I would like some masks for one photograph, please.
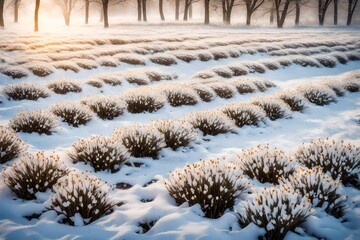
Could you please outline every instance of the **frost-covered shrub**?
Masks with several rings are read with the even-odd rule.
[[[132,65],[145,65],[145,61],[144,61],[143,57],[140,56],[136,54],[123,54],[121,55],[117,55],[120,62],[126,63]]]
[[[219,76],[225,78],[230,78],[234,75],[232,75],[232,71],[228,69],[224,68],[217,68],[213,69],[214,72],[215,73]]]
[[[27,77],[28,75],[28,74],[23,68],[19,67],[11,66],[7,65],[5,66],[1,66],[0,68],[0,72],[5,75],[14,79],[18,79],[20,78]]]
[[[232,72],[232,75],[235,76],[240,76],[247,75],[248,73],[248,71],[246,70],[247,69],[241,66],[229,66],[229,68]]]
[[[2,91],[9,97],[15,100],[36,100],[40,98],[45,98],[49,96],[49,93],[47,89],[34,83],[19,83],[17,84],[6,85]]]
[[[197,85],[192,85],[191,88],[194,89],[202,101],[206,102],[210,102],[215,99],[216,94],[212,88],[207,86],[204,84],[195,84]]]
[[[229,163],[225,163],[221,160],[204,160],[199,162],[187,165],[182,169],[176,169],[174,172],[170,173],[169,179],[165,181],[165,185],[168,190],[170,195],[175,199],[177,204],[180,205],[186,202],[191,206],[196,204],[200,204],[202,210],[207,218],[217,218],[222,216],[226,209],[233,207],[236,198],[251,188],[250,182],[245,178],[237,165]]]
[[[169,86],[165,87],[163,91],[167,98],[167,100],[171,106],[176,107],[184,105],[193,105],[197,104],[198,100],[198,96],[195,91],[190,88],[186,87],[182,85],[176,85],[174,86]]]
[[[63,122],[65,122],[74,127],[78,127],[79,125],[83,125],[85,124],[92,119],[92,113],[90,109],[82,104],[74,102],[63,102],[57,104],[52,107],[51,108],[52,113],[61,118]]]
[[[124,146],[128,149],[132,156],[137,157],[151,157],[154,159],[156,159],[160,150],[166,146],[165,139],[164,135],[158,131],[157,127],[150,125],[133,125],[128,127],[115,129],[113,133],[113,137],[120,140]]]
[[[98,219],[104,215],[109,213],[116,204],[109,199],[108,195],[110,187],[99,179],[91,175],[83,174],[70,173],[66,178],[62,178],[53,188],[55,193],[52,195],[50,209],[55,211],[64,217],[64,222],[73,225],[86,225]]]
[[[318,167],[311,169],[301,167],[296,170],[294,174],[289,176],[287,182],[285,179],[285,184],[290,184],[292,188],[299,192],[303,196],[310,200],[310,201],[314,207],[324,208],[327,213],[337,217],[343,216],[343,210],[347,207],[346,203],[347,197],[343,195],[339,192],[339,188],[340,182],[333,179],[327,175],[323,173],[322,169]]]
[[[239,223],[243,228],[251,223],[265,229],[265,238],[269,240],[283,240],[289,231],[293,231],[309,217],[312,213],[312,207],[306,198],[302,197],[284,186],[280,189],[273,187],[265,188],[255,194],[253,198],[245,203],[245,212],[239,215]]]
[[[136,84],[140,86],[147,85],[151,83],[147,77],[146,76],[130,75],[132,76],[127,76],[126,79],[130,84]]]
[[[65,94],[69,92],[81,92],[82,90],[81,86],[73,80],[62,79],[51,82],[48,86],[48,88],[58,94]]]
[[[61,69],[65,71],[72,71],[76,73],[78,73],[80,71],[80,67],[76,64],[74,62],[68,61],[55,61],[57,62],[53,62],[52,65],[57,69]]]
[[[13,129],[18,132],[24,132],[29,133],[36,132],[40,134],[45,134],[50,135],[54,128],[58,126],[58,120],[56,116],[48,111],[44,110],[37,109],[33,110],[25,110],[19,111],[17,115],[10,120],[9,125]]]
[[[266,114],[263,109],[258,106],[248,103],[233,103],[228,105],[227,105],[221,109],[223,113],[225,113],[230,119],[234,120],[235,124],[239,127],[243,127],[245,125],[257,125],[262,121],[263,121],[266,116]]]
[[[99,62],[100,66],[109,67],[117,67],[118,65],[118,63],[114,58],[110,57],[102,57],[96,60]]]
[[[325,57],[315,57],[316,60],[325,67],[329,68],[333,68],[335,67],[337,63],[336,59],[333,58],[328,56],[323,56]]]
[[[151,62],[161,65],[169,66],[172,65],[177,64],[177,62],[175,58],[173,56],[165,54],[158,54],[154,55],[149,58]]]
[[[88,83],[87,84],[97,88],[101,88],[103,85],[103,83],[101,81],[97,80],[90,80],[86,82]]]
[[[28,200],[34,199],[36,198],[35,194],[38,192],[44,192],[48,189],[51,189],[56,182],[62,177],[66,175],[69,171],[64,164],[60,160],[58,155],[54,154],[46,156],[43,152],[39,152],[35,154],[26,154],[21,156],[19,160],[14,163],[9,167],[5,168],[3,173],[4,175],[4,181],[7,186],[20,198]]]
[[[250,62],[252,63],[247,63],[243,66],[246,66],[248,68],[248,72],[250,73],[254,73],[256,72],[262,74],[266,72],[265,66],[261,64],[254,62]]]
[[[285,118],[289,116],[290,114],[289,110],[289,106],[279,99],[271,97],[266,97],[262,98],[258,97],[253,100],[253,104],[254,104],[260,107],[265,111],[268,118],[272,121],[277,120],[275,119]]]
[[[199,60],[204,62],[209,61],[213,59],[213,57],[210,53],[206,52],[201,52],[197,55],[199,59]]]
[[[358,186],[359,182],[358,176],[357,176],[360,172],[360,148],[349,143],[326,138],[328,139],[323,139],[313,140],[309,143],[300,145],[297,150],[295,155],[297,160],[307,167],[312,168],[319,166],[323,169],[324,172],[331,175],[334,180],[339,179],[345,184],[350,184]]]
[[[215,82],[208,85],[208,86],[212,88],[219,97],[227,99],[231,98],[235,95],[236,91],[235,87],[222,82]]]
[[[72,150],[68,154],[74,162],[84,162],[90,164],[94,168],[95,172],[105,170],[109,170],[113,173],[119,171],[121,166],[120,165],[125,162],[129,159],[130,155],[126,148],[118,141],[113,138],[106,138],[102,136],[93,136],[86,139],[79,139],[76,143],[72,145]]]
[[[205,111],[203,112],[197,112],[190,115],[187,119],[194,127],[202,131],[204,135],[215,135],[219,134],[226,133],[233,130],[235,127],[234,123],[223,113],[220,111]]]
[[[111,120],[119,116],[123,113],[126,108],[126,106],[124,102],[118,98],[116,97],[97,95],[99,96],[94,96],[85,98],[80,102],[82,103],[89,107],[92,111],[96,113],[99,118],[106,120]]]
[[[154,89],[154,91],[150,91],[146,89],[135,89],[137,90],[132,90],[127,92],[124,96],[123,98],[127,105],[127,109],[130,113],[153,112],[154,112],[160,109],[164,106],[166,99],[163,95],[158,94]]]
[[[115,74],[108,73],[110,74],[104,74],[97,76],[97,79],[101,80],[106,84],[113,86],[117,86],[122,84],[122,81],[119,75]]]
[[[190,63],[192,61],[197,60],[196,56],[193,55],[188,53],[182,52],[184,53],[176,53],[174,54],[176,57],[177,58],[188,63]]]
[[[225,51],[217,50],[212,50],[209,52],[213,55],[213,59],[216,60],[224,59],[229,58],[229,56]]]
[[[315,67],[320,67],[319,63],[317,62],[319,61],[317,61],[311,57],[297,57],[293,59],[292,62],[293,63],[297,65],[299,65],[303,67],[308,67],[306,66]]]
[[[166,146],[171,148],[175,150],[179,147],[186,146],[192,141],[196,139],[197,135],[197,131],[195,130],[191,124],[183,120],[167,120],[163,119],[165,120],[157,120],[153,122],[153,125],[164,135]]]
[[[334,91],[328,87],[324,85],[316,84],[310,84],[308,85],[304,85],[297,89],[304,95],[304,97],[310,102],[320,106],[327,105],[333,102],[336,102],[336,95]]]
[[[53,73],[53,68],[50,64],[43,62],[35,61],[27,64],[25,64],[27,68],[28,69],[35,75],[39,77],[45,77]]]
[[[340,81],[340,85],[346,90],[350,92],[359,92],[360,90],[360,79],[356,80],[351,78],[344,78],[344,79]]]
[[[0,126],[0,164],[2,164],[13,159],[17,157],[23,152],[27,149],[28,145],[21,139],[17,136],[15,132],[10,128],[2,126]]]
[[[278,70],[280,68],[279,64],[275,63],[277,62],[263,61],[262,64],[267,68],[270,70],[275,71],[273,70]]]
[[[93,60],[87,59],[72,59],[79,67],[87,70],[96,69],[97,67],[97,62]]]
[[[278,97],[283,101],[290,107],[291,111],[303,111],[306,107],[306,102],[305,98],[301,95],[294,91],[286,91],[278,93]]]
[[[236,87],[237,91],[241,94],[252,93],[256,92],[258,89],[256,85],[254,83],[252,79],[245,78],[238,78],[231,81],[231,84]]]
[[[333,90],[336,95],[336,96],[341,97],[345,95],[345,91],[344,87],[341,82],[342,81],[334,81],[334,79],[330,79],[332,78],[323,80],[323,84],[328,87],[332,90]]]
[[[160,71],[156,69],[152,69],[150,70],[146,70],[145,73],[149,79],[150,81],[154,81],[169,80],[176,79],[178,77],[177,74],[173,73],[174,74],[168,74]]]
[[[260,145],[255,148],[253,148],[247,151],[243,150],[242,154],[238,156],[238,161],[240,164],[241,168],[250,178],[255,179],[262,183],[268,182],[271,183],[276,184],[279,182],[279,178],[288,176],[294,172],[294,164],[291,158],[285,154],[282,150],[275,148],[271,148],[267,145],[263,147]]]

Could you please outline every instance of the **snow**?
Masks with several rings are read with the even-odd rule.
[[[79,172],[84,171],[108,183],[109,199],[124,204],[114,207],[113,212],[87,225],[82,225],[87,221],[77,214],[73,218],[76,227],[60,223],[63,218],[54,211],[47,211],[55,192],[50,190],[36,194],[36,200],[21,200],[5,186],[2,171],[0,175],[0,236],[6,239],[190,239],[256,239],[266,231],[253,223],[243,228],[239,226],[236,213],[229,208],[220,218],[214,219],[205,218],[200,206],[183,203],[179,207],[169,194],[164,184],[169,178],[169,173],[204,159],[221,159],[224,163],[233,161],[242,151],[268,144],[284,151],[286,155],[293,156],[299,146],[314,139],[327,138],[348,142],[360,147],[359,123],[360,93],[348,91],[350,86],[359,86],[360,64],[356,59],[359,54],[359,28],[291,28],[279,30],[272,28],[247,28],[191,25],[162,26],[128,25],[104,30],[96,27],[91,31],[85,27],[50,30],[44,33],[33,34],[26,30],[14,32],[9,29],[1,30],[0,49],[0,73],[1,96],[0,111],[0,125],[7,127],[21,110],[45,111],[44,116],[59,123],[50,135],[17,132],[17,135],[29,145],[28,152],[33,153],[44,150],[46,155],[55,151],[69,169]],[[119,172],[102,171],[94,172],[93,167],[82,162],[73,163],[68,153],[75,142],[97,136],[113,138],[123,135],[148,135],[150,131],[159,140],[158,160],[147,157],[130,157],[129,164],[121,164]],[[348,196],[349,207],[342,218],[338,219],[317,208],[295,232],[289,232],[285,239],[357,239],[360,235],[358,224],[360,220],[360,191],[352,187],[340,184],[340,193]],[[102,119],[94,114],[91,120],[84,125],[73,127],[46,112],[59,104],[75,103],[79,107],[83,100],[95,108],[101,104],[122,113],[112,119]],[[66,79],[81,87],[82,92],[72,92],[62,95],[47,90],[48,97],[31,100],[12,101],[2,92],[12,84],[48,89],[48,83],[58,79]],[[257,99],[279,102],[282,95],[295,93],[307,107],[298,113],[286,109],[286,118],[270,121],[258,107],[252,104]],[[190,143],[175,150],[166,147],[154,125],[165,124],[164,120],[174,121],[173,129],[180,132],[182,128],[188,128]],[[222,111],[226,107],[253,108],[262,120],[255,126],[237,127]],[[208,117],[210,122],[221,121],[227,132],[214,136],[193,130],[192,125],[197,117]],[[193,105],[171,106],[164,93],[171,90],[180,92],[196,98],[197,103]],[[252,180],[248,180],[254,185],[252,194],[242,194],[235,204],[235,211],[244,212],[244,202],[252,202],[254,194],[262,192],[270,184]],[[309,89],[324,93],[337,101],[324,106],[318,106],[303,98],[303,93]],[[132,113],[127,110],[126,101],[151,102],[146,98],[153,98],[155,110]],[[228,87],[233,96],[228,98],[219,97],[213,90],[222,86]],[[203,87],[211,96],[208,102],[203,101],[195,94]],[[236,89],[242,82],[257,91],[242,94]],[[146,233],[142,234],[140,223],[155,221],[155,225]],[[271,83],[276,85],[263,91],[258,90],[255,80],[259,84]],[[131,65],[121,58],[140,60],[145,65]],[[30,69],[34,67],[44,70],[44,76],[35,76]],[[126,183],[133,186],[128,189],[116,189],[116,183]],[[157,64],[154,58],[175,63],[169,66]],[[0,165],[0,170],[15,163],[19,157]],[[99,89],[88,85],[89,80],[103,83]],[[333,90],[334,85],[342,89],[344,96],[337,96]],[[130,80],[136,79],[148,85],[139,87]],[[119,84],[105,84],[105,79],[119,81]],[[199,73],[208,73],[210,78],[202,79]],[[29,220],[23,216],[42,215]],[[21,117],[26,120],[29,112],[23,112]],[[110,61],[116,66],[101,66]],[[265,229],[270,230],[274,225],[268,224]],[[348,61],[343,64],[338,56]],[[206,55],[207,59],[203,61],[200,55]],[[180,59],[191,59],[190,63]],[[236,76],[241,72],[247,76]],[[15,80],[10,74],[18,75]]]

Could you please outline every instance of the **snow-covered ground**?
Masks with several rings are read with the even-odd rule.
[[[103,120],[94,114],[89,122],[79,127],[72,127],[61,121],[51,135],[18,132],[19,136],[29,144],[29,152],[56,152],[70,169],[94,171],[92,167],[81,162],[73,163],[67,153],[77,140],[95,135],[110,137],[115,129],[138,124],[148,124],[157,119],[187,119],[191,113],[218,109],[230,103],[248,102],[258,97],[274,96],[280,91],[298,90],[300,85],[317,84],[350,78],[351,74],[360,75],[360,31],[356,28],[298,28],[281,30],[270,28],[245,28],[190,25],[119,25],[107,30],[85,27],[33,34],[25,30],[0,30],[0,85],[2,89],[0,108],[0,125],[5,126],[22,110],[41,109],[48,110],[58,102],[79,102],[86,97],[102,95],[125,99],[129,92],[150,92],[156,96],[163,95],[168,88],[187,89],[195,85],[210,87],[221,84],[236,90],[235,79],[256,78],[274,83],[275,87],[252,93],[240,94],[235,90],[233,98],[222,98],[216,95],[211,103],[202,101],[197,97],[197,104],[172,107],[168,101],[160,110],[150,113],[131,113],[127,111],[111,120]],[[158,160],[130,157],[130,163],[143,163],[139,168],[137,164],[122,165],[120,172],[112,173],[105,171],[91,173],[113,186],[109,197],[125,204],[115,207],[113,212],[86,226],[71,226],[59,223],[60,218],[55,211],[46,211],[51,203],[52,190],[37,194],[37,200],[24,200],[17,198],[5,184],[1,174],[0,179],[0,239],[209,239],[256,239],[265,232],[253,223],[241,229],[235,211],[243,211],[243,201],[250,198],[251,193],[237,200],[234,209],[230,209],[218,219],[205,218],[198,204],[190,207],[185,203],[178,207],[163,183],[171,171],[202,159],[224,158],[228,162],[243,150],[266,144],[280,148],[291,156],[300,144],[319,138],[331,138],[346,141],[360,147],[360,92],[347,92],[341,97],[336,97],[336,102],[321,107],[307,101],[305,110],[301,112],[292,112],[285,118],[273,121],[266,119],[258,127],[250,126],[235,129],[231,132],[214,136],[205,136],[199,131],[195,140],[185,147],[174,150],[167,148],[161,149]],[[344,217],[336,218],[318,208],[296,232],[289,232],[285,239],[360,239],[360,193],[357,188],[340,186],[341,194],[350,196]],[[49,96],[35,100],[11,100],[4,92],[4,86],[32,82],[36,87],[44,89]],[[81,92],[72,92],[62,95],[48,89],[48,84],[59,79],[69,79],[82,88]],[[112,86],[103,82],[103,76],[120,80],[120,85]],[[155,222],[148,232],[141,234],[142,229],[139,223]],[[167,78],[159,81],[149,78],[151,70]],[[255,192],[269,185],[252,180]],[[133,186],[128,189],[116,189],[116,183],[126,183]],[[159,64],[153,59],[172,60],[169,66]],[[102,87],[97,88],[87,84],[91,80],[102,83]],[[18,160],[15,159],[0,165],[0,170]],[[234,67],[243,71],[243,76],[235,76]],[[42,71],[47,76],[36,76],[34,69]],[[129,59],[140,61],[138,65],[129,64]],[[138,79],[144,86],[134,84],[133,78]],[[30,220],[24,216],[42,214]],[[14,73],[21,73],[18,79],[12,79]],[[112,67],[102,66],[104,62],[111,63]],[[210,57],[206,61],[200,58],[204,55]],[[73,70],[62,70],[65,65]],[[157,182],[148,185],[153,179]],[[191,62],[181,60],[186,58]]]

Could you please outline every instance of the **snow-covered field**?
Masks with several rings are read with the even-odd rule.
[[[204,159],[212,159],[242,167],[242,151],[270,144],[270,148],[282,149],[292,160],[293,168],[299,169],[301,162],[295,153],[300,145],[314,140],[328,138],[360,146],[360,32],[358,28],[299,28],[291,29],[255,28],[241,29],[234,27],[183,25],[120,25],[108,30],[93,28],[58,29],[38,34],[11,29],[1,30],[0,45],[0,125],[7,129],[11,126],[17,131],[17,135],[28,144],[27,151],[33,154],[44,150],[46,157],[56,153],[70,170],[80,173],[85,171],[110,185],[109,199],[117,203],[108,214],[89,224],[78,214],[70,217],[75,226],[64,223],[64,216],[50,209],[55,192],[64,191],[58,186],[35,194],[35,199],[24,200],[16,196],[5,184],[6,170],[21,159],[16,157],[0,165],[0,239],[257,239],[272,227],[262,228],[253,223],[240,227],[237,213],[244,214],[247,202],[251,202],[255,194],[266,190],[271,184],[241,173],[252,185],[250,190],[236,198],[234,205],[218,218],[206,218],[199,204],[191,206],[186,202],[178,206],[164,184],[172,172]],[[313,208],[305,222],[288,232],[285,239],[360,239],[360,189],[348,184],[339,184],[337,191],[342,196],[348,196],[343,216],[337,218],[325,212],[326,206]],[[100,135],[110,140],[102,147],[120,145],[117,158],[124,157],[126,164],[120,161],[107,171],[100,162],[95,168],[79,160],[72,146],[80,140]],[[174,149],[165,146],[162,133],[156,130],[162,119],[181,120],[172,127],[177,135],[188,133],[190,144]],[[135,132],[159,139],[157,154],[144,157],[144,151],[127,153],[140,144],[120,141],[125,137]],[[259,122],[252,126],[242,126],[223,112],[227,109],[244,107],[258,111]],[[57,108],[62,109],[73,106],[80,109],[87,117],[86,124],[73,127],[51,113]],[[47,122],[38,127],[46,132],[45,125],[49,124],[49,134],[24,133],[24,128],[36,128],[34,121],[23,128],[18,126],[38,111],[22,112],[20,111],[41,109]],[[197,129],[201,117],[221,122],[224,134],[211,135]],[[153,100],[155,107],[146,113],[130,107],[139,96]],[[281,96],[292,96],[305,106],[302,111],[292,111]],[[264,112],[263,106],[269,103],[278,108],[279,117]],[[360,150],[354,158],[357,164],[352,173],[359,174]],[[143,100],[137,107],[147,109],[151,106]],[[100,104],[112,107],[100,112]],[[315,104],[319,98],[329,102]],[[284,182],[288,177],[284,169]]]

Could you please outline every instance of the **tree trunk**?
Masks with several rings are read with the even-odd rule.
[[[188,20],[188,16],[189,4],[188,5],[186,0],[185,2],[184,11],[183,20],[186,21]]]
[[[39,31],[38,23],[38,19],[40,4],[40,0],[36,0],[35,5],[34,20],[34,31],[37,32]]]
[[[165,20],[163,9],[163,0],[159,0],[159,11],[162,22],[163,21]]]
[[[222,2],[222,11],[223,19],[223,23],[226,24],[226,12],[227,14],[225,0],[222,0],[221,4]]]
[[[109,0],[103,0],[103,8],[104,24],[104,28],[108,28],[109,27],[108,14],[108,6]]]
[[[205,16],[204,20],[204,24],[209,24],[210,22],[210,0],[204,0]]]
[[[338,23],[338,0],[334,0],[334,25],[337,25]]]
[[[4,10],[4,6],[5,0],[0,0],[0,27],[4,27],[4,16],[3,18]]]
[[[189,19],[192,19],[193,12],[192,3],[190,3],[189,10]]]
[[[175,0],[175,20],[179,20],[180,12],[180,0]]]
[[[249,11],[247,11],[246,20],[246,25],[248,25],[248,27],[251,23],[251,17],[252,13]]]
[[[147,22],[147,7],[146,9],[147,5],[146,7],[147,3],[147,0],[142,0],[142,5],[143,17],[143,21]]]
[[[85,0],[85,24],[88,24],[89,20],[89,16],[90,4],[90,0]]]
[[[68,12],[67,11],[64,15],[64,17],[65,25],[68,26],[70,25],[70,13]]]
[[[322,0],[319,0],[318,3],[318,13],[319,25],[321,25],[321,27],[324,23],[324,19],[322,13]]]
[[[295,25],[298,26],[300,21],[300,14],[301,8],[300,1],[302,0],[296,0],[296,14],[295,21]]]
[[[274,6],[274,2],[273,4],[270,11],[270,24],[273,24],[274,22],[274,10],[275,12]]]
[[[351,25],[353,15],[355,10],[358,3],[358,0],[348,0],[348,9],[347,24],[348,26]]]
[[[17,23],[18,23],[19,4],[19,0],[15,0],[14,3],[14,22]]]
[[[279,28],[283,28],[284,23],[288,13],[289,6],[291,2],[291,0],[287,0],[284,2],[284,6],[282,10],[280,9],[281,7],[280,1],[276,0],[275,1],[276,12],[277,22],[277,27]]]
[[[143,0],[137,0],[137,9],[138,17],[138,21],[142,21],[142,3],[141,5],[142,1]]]

